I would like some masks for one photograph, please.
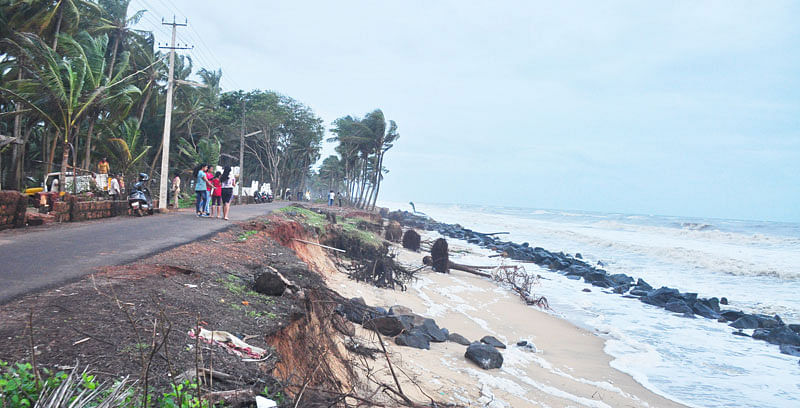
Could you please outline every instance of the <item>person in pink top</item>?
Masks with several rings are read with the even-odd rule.
[[[222,184],[220,180],[221,172],[216,172],[213,179],[211,181],[211,185],[210,185],[212,189],[211,194],[212,218],[216,213],[216,218],[221,218],[222,212]]]

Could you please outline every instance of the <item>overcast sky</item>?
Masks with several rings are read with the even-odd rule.
[[[189,52],[200,66],[223,68],[224,89],[269,89],[284,93],[312,107],[328,123],[346,114],[362,115],[378,107],[398,123],[401,138],[385,159],[389,171],[381,191],[383,200],[483,204],[524,207],[767,220],[800,221],[800,2],[756,1],[630,1],[626,2],[568,1],[246,1],[134,0],[131,8],[151,10],[139,26],[156,30],[157,41],[168,41],[166,27],[159,27],[162,15],[189,19],[190,28],[179,30],[181,41],[197,47]]]

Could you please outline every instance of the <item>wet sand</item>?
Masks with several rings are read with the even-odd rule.
[[[327,278],[330,287],[346,297],[363,297],[368,305],[385,307],[401,305],[411,308],[414,313],[435,319],[438,324],[473,341],[490,334],[505,343],[508,348],[501,351],[505,360],[501,369],[483,370],[463,357],[466,347],[452,342],[432,343],[429,351],[394,345],[393,341],[384,339],[396,367],[415,379],[402,381],[403,392],[424,402],[426,394],[439,400],[472,406],[507,407],[678,407],[683,406],[649,391],[626,374],[610,367],[611,357],[603,352],[605,340],[564,320],[524,304],[516,294],[487,279],[459,271],[441,275],[427,268],[417,273],[418,280],[410,284],[407,291],[381,289],[350,280],[342,273],[329,274]],[[420,267],[423,254],[400,249],[397,258],[399,262],[412,267]],[[515,345],[518,340],[527,340],[535,344],[537,351],[531,352]],[[365,339],[375,339],[375,335],[359,328],[358,334]],[[450,241],[451,251],[466,249]]]

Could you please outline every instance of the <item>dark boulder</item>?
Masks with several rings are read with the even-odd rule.
[[[605,272],[596,271],[592,271],[587,273],[584,275],[584,280],[588,283],[602,282],[606,282],[608,277]]]
[[[706,318],[713,319],[719,319],[720,315],[708,306],[705,302],[697,301],[692,307],[693,311],[697,314]]]
[[[448,341],[467,346],[472,343],[471,342],[461,335],[457,333],[450,333],[448,336]]]
[[[718,314],[720,313],[719,300],[715,297],[711,297],[713,298],[707,299],[703,298],[699,299],[694,303],[696,304],[698,303],[703,305]]]
[[[687,305],[684,301],[680,300],[672,300],[665,305],[666,310],[676,313],[687,314],[693,314],[692,308]]]
[[[752,315],[759,321],[759,328],[773,328],[785,325],[779,316],[774,316],[776,317],[760,314]]]
[[[428,337],[424,334],[416,330],[409,331],[411,332],[402,333],[395,338],[395,343],[401,346],[413,347],[414,348],[429,350],[430,348],[430,343]]]
[[[649,291],[653,290],[653,287],[647,283],[647,282],[640,278],[637,281],[636,285],[635,285],[637,289],[643,290],[645,291]]]
[[[469,345],[465,353],[465,357],[479,366],[484,369],[490,369],[499,368],[502,366],[503,360],[502,354],[494,347],[484,344],[478,343],[474,343]]]
[[[613,282],[617,285],[627,285],[631,286],[633,284],[634,280],[633,278],[625,274],[613,274],[608,276],[608,279],[612,282]]]
[[[650,292],[646,290],[637,289],[639,288],[633,288],[635,289],[630,290],[629,294],[635,296],[639,297],[644,296],[648,296],[646,295]]]
[[[626,292],[630,289],[630,285],[628,284],[622,284],[624,285],[620,285],[613,288],[614,293],[621,294],[625,293]]]
[[[505,349],[506,345],[495,338],[496,337],[490,336],[485,336],[479,341],[482,343],[487,344],[494,347]]]
[[[781,344],[780,347],[780,353],[785,354],[793,356],[800,357],[800,346],[794,346],[786,344]]]
[[[752,336],[753,338],[766,341],[772,344],[782,344],[794,346],[800,346],[800,336],[785,326],[782,326],[770,329],[763,328],[755,330]]]
[[[676,289],[665,287],[660,288],[649,292],[647,296],[640,297],[640,300],[645,303],[661,307],[665,307],[668,302],[674,299],[679,299],[683,300],[679,297],[680,294],[678,290]]]
[[[680,296],[687,304],[694,304],[697,300],[697,293],[681,293]]]
[[[413,328],[428,336],[431,341],[438,342],[443,342],[447,340],[447,335],[443,329],[439,328],[436,322],[432,319],[426,318],[422,325],[416,326]]]
[[[745,315],[746,314],[740,311],[730,310],[726,310],[720,312],[721,317],[727,321],[731,321],[732,322],[737,320]]]
[[[750,337],[749,335],[745,333],[740,330],[739,331],[733,332],[732,333],[733,335],[745,337]]]
[[[271,271],[266,271],[256,277],[254,285],[255,292],[271,296],[279,296],[283,294],[287,286],[285,281],[278,274]]]
[[[793,331],[796,333],[800,334],[800,324],[789,324],[788,327]]]
[[[572,280],[580,280],[581,278],[581,276],[575,275],[567,275],[566,278]]]
[[[536,352],[537,351],[535,346],[532,342],[525,340],[521,340],[516,343],[516,346],[526,351],[532,352]]]
[[[583,259],[582,254],[580,253],[576,253],[575,256],[576,259]]]
[[[400,305],[395,305],[391,307],[390,306],[389,313],[391,315],[410,315],[413,313],[411,309],[407,307]]]
[[[366,320],[369,320],[378,316],[374,309],[366,305],[365,301],[361,298],[353,298],[348,301],[337,306],[337,312],[342,315],[350,321],[354,323],[361,324]]]
[[[582,289],[583,292],[591,292],[591,289],[587,288]]]
[[[384,316],[369,320],[364,322],[363,326],[368,329],[376,331],[383,335],[392,337],[396,336],[408,328],[397,316]]]
[[[719,303],[723,305],[728,305],[729,303],[727,298],[725,297],[721,297]]]
[[[744,315],[734,321],[729,326],[740,329],[755,329],[759,328],[759,320],[755,316],[749,315]]]

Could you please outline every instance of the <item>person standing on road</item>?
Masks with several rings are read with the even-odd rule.
[[[212,167],[209,163],[204,166],[206,167],[207,185],[206,183],[207,190],[205,206],[205,213],[210,215],[211,195],[213,188],[213,184],[210,182],[213,178]]]
[[[235,178],[231,174],[231,166],[225,166],[222,175],[220,176],[221,188],[221,197],[223,208],[223,219],[228,221],[228,217],[230,206],[231,200],[233,196],[233,190],[236,186],[236,182]]]
[[[111,200],[114,201],[118,200],[121,192],[119,183],[117,179],[114,174],[109,175],[108,188],[108,193]]]
[[[204,212],[207,200],[207,187],[208,179],[205,172],[207,169],[207,165],[200,165],[194,170],[196,201],[196,211],[198,217],[209,217],[209,214]]]
[[[330,190],[328,197],[328,206],[333,206],[335,197],[333,190]]]
[[[172,187],[171,185],[173,200],[173,207],[178,210],[179,207],[179,203],[181,188],[181,184],[180,173],[176,172],[172,181]]]
[[[220,178],[221,174],[218,170],[211,181],[212,186],[213,186],[211,195],[212,201],[212,217],[215,213],[216,218],[221,218],[222,214],[222,193],[221,188],[222,186]]]

